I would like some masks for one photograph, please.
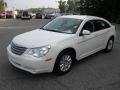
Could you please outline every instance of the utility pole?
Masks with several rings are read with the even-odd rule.
[[[6,8],[5,10],[6,6],[6,2],[3,0],[4,8],[5,18],[6,20]]]
[[[55,0],[55,4],[56,8],[54,12],[55,13],[57,13],[58,2],[59,1]]]
[[[58,7],[58,2],[59,1],[55,0],[56,8]]]

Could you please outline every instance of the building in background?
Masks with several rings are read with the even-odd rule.
[[[59,13],[60,13],[60,10],[59,9],[51,8],[44,8],[43,13],[46,14]]]
[[[6,14],[6,19],[16,18],[17,12],[18,11],[13,10],[9,10],[3,11],[5,10],[0,10],[0,18],[4,18]]]

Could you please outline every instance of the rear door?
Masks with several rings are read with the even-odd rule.
[[[94,44],[96,44],[95,47],[96,45],[96,50],[98,50],[104,48],[104,46],[106,41],[107,35],[108,37],[108,32],[110,28],[110,25],[106,22],[102,20],[92,20],[92,21],[94,25],[94,34],[97,41],[98,42]]]

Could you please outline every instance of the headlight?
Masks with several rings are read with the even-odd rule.
[[[50,46],[50,45],[46,46],[43,47],[30,49],[28,52],[28,55],[31,55],[38,58],[45,56],[49,51],[51,47]]]

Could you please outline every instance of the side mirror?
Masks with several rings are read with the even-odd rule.
[[[92,33],[88,30],[83,30],[82,35],[90,35]]]

